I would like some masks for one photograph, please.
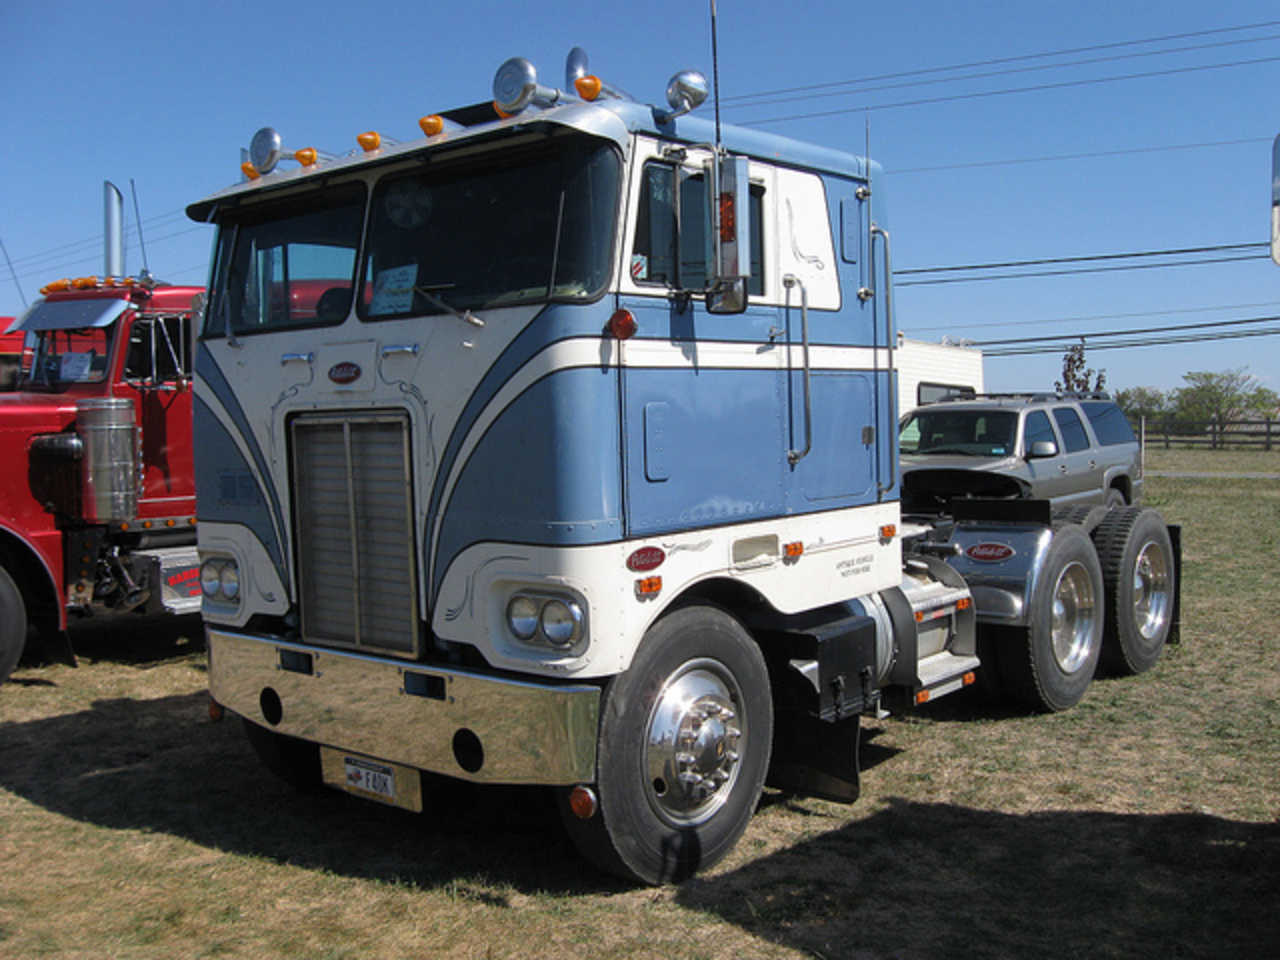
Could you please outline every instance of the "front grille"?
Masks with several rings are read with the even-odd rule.
[[[301,417],[292,424],[294,527],[303,635],[307,642],[408,656],[418,654],[419,630],[409,435],[406,416],[367,415]]]

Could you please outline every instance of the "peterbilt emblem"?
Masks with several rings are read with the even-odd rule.
[[[357,380],[361,375],[362,371],[359,365],[353,362],[345,361],[336,364],[329,369],[328,377],[332,382],[342,385],[349,384]]]
[[[629,556],[626,562],[627,568],[634,572],[646,572],[654,570],[666,560],[666,554],[661,548],[649,546],[637,549]]]
[[[997,543],[985,542],[972,545],[964,551],[966,557],[974,561],[985,563],[996,563],[1006,561],[1017,553],[1011,545]]]

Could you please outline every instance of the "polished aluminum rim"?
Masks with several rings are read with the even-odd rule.
[[[1095,640],[1095,626],[1098,616],[1097,601],[1092,580],[1086,567],[1077,561],[1065,567],[1058,579],[1053,596],[1052,621],[1052,646],[1055,659],[1060,669],[1067,674],[1075,673],[1083,667],[1089,659]]]
[[[696,825],[710,819],[730,797],[740,770],[740,757],[748,731],[747,720],[740,707],[742,697],[737,681],[724,665],[715,660],[701,659],[687,662],[668,678],[650,711],[645,755],[648,799],[657,813],[671,824],[682,826]]]
[[[1133,622],[1139,633],[1146,639],[1150,640],[1160,635],[1168,619],[1171,602],[1171,592],[1168,563],[1164,550],[1156,542],[1148,542],[1144,546],[1136,561],[1133,571]]]

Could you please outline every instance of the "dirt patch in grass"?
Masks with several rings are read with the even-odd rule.
[[[79,668],[28,662],[0,694],[0,957],[540,958],[735,958],[1238,957],[1271,955],[1280,935],[1280,597],[1274,587],[1280,495],[1274,482],[1151,478],[1147,498],[1184,531],[1183,641],[1142,677],[1098,680],[1078,708],[1047,718],[998,709],[967,695],[947,698],[913,715],[865,723],[863,799],[849,807],[768,791],[740,846],[722,866],[677,888],[630,889],[590,870],[567,843],[546,794],[430,781],[425,815],[410,815],[332,794],[301,796],[273,779],[253,758],[237,722],[211,723],[206,712],[204,654],[198,622],[132,623],[78,634]]]

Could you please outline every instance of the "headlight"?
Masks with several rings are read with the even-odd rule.
[[[535,598],[523,595],[517,595],[509,602],[507,610],[508,625],[512,633],[519,639],[523,641],[531,640],[537,632],[540,608]]]
[[[582,638],[585,632],[584,604],[575,596],[569,595],[520,592],[511,597],[506,606],[506,627],[515,638],[525,643],[542,644],[564,650],[571,647]]]
[[[200,570],[201,590],[208,599],[234,603],[238,601],[240,587],[238,567],[235,561],[227,558],[214,558],[203,561]]]
[[[239,577],[238,570],[234,563],[227,563],[222,568],[219,576],[221,593],[224,598],[230,601],[238,600],[239,590]]]
[[[581,608],[575,603],[559,599],[550,599],[543,606],[539,622],[542,634],[549,643],[559,647],[567,647],[575,641],[581,632],[582,616]]]

